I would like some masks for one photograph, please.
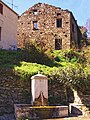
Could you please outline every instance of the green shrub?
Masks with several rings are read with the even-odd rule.
[[[59,81],[59,83],[66,87],[70,87],[70,88],[78,90],[82,92],[85,92],[90,90],[89,85],[90,87],[90,73],[88,73],[80,66],[70,66],[68,67],[60,68],[56,70],[55,70],[51,73],[50,78],[52,80]]]
[[[84,54],[82,54],[78,52],[71,50],[67,50],[69,51],[65,51],[64,55],[66,59],[68,59],[70,61],[74,61],[75,63],[75,61],[79,63],[83,63],[86,62],[86,58],[85,58]]]
[[[49,50],[45,51],[44,52],[40,46],[38,46],[35,42],[31,43],[33,42],[29,42],[28,44],[27,42],[26,48],[25,46],[23,57],[24,55],[24,60],[28,62],[31,62],[41,64],[52,66],[53,64],[53,56],[52,56],[50,51]]]

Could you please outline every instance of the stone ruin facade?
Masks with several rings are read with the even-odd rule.
[[[29,41],[34,41],[41,45],[44,49],[58,50],[60,49],[64,50],[72,48],[74,49],[78,49],[80,44],[81,37],[81,33],[78,26],[76,21],[71,11],[61,9],[61,8],[50,5],[43,3],[39,3],[37,4],[36,4],[30,8],[19,17],[18,24],[18,47],[21,48],[22,48],[26,45],[24,44],[31,42]]]

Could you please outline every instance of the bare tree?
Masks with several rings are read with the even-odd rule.
[[[87,34],[90,38],[90,18],[88,19],[87,19],[85,27],[87,28]]]

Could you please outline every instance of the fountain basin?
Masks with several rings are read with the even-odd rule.
[[[43,119],[50,118],[54,118],[67,117],[68,115],[68,106],[31,106],[31,104],[15,104],[14,106],[15,110],[15,114],[16,120],[27,119],[41,119],[39,118]]]

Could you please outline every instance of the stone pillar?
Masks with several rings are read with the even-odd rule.
[[[36,106],[34,105],[39,106],[44,106],[48,104],[48,80],[47,76],[41,75],[42,74],[38,74],[36,75],[31,77],[31,87],[32,99],[31,103],[32,101],[32,105],[33,105]]]

